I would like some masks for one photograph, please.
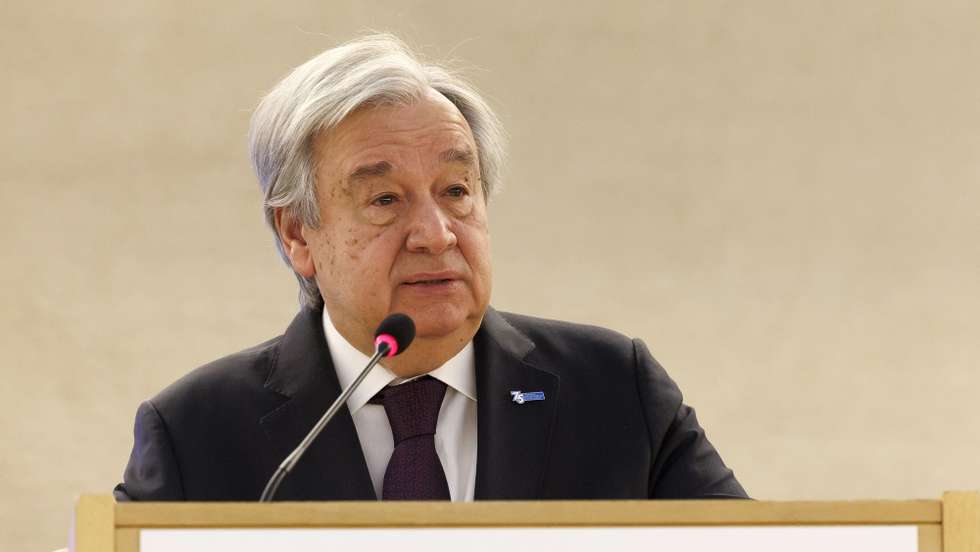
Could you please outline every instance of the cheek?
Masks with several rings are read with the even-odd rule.
[[[361,261],[363,254],[365,238],[356,229],[354,225],[335,223],[323,228],[318,234],[318,241],[315,245],[315,262],[318,273],[325,275],[334,281],[349,277],[352,272],[352,267],[356,267]]]
[[[335,263],[334,256],[333,240],[324,232],[319,232],[314,242],[310,244],[314,263],[317,274],[328,274]]]
[[[481,278],[483,286],[489,286],[489,281],[491,264],[490,253],[490,239],[488,230],[484,220],[471,220],[461,225],[457,233],[458,245],[475,277]]]
[[[478,217],[480,214],[475,212],[474,205],[475,199],[471,196],[467,196],[458,200],[450,202],[447,209],[454,218],[464,219],[472,218],[474,216]]]
[[[357,262],[362,254],[361,248],[359,246],[363,239],[356,234],[353,229],[348,229],[347,234],[343,239],[343,246],[341,249],[346,259],[353,262]]]
[[[390,274],[403,242],[403,237],[391,227],[379,228],[375,227],[359,228],[350,229],[345,235],[341,253],[343,257],[340,261],[351,274],[367,283],[377,284],[379,280],[386,280]]]

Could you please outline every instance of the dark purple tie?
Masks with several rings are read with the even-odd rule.
[[[382,500],[450,500],[450,494],[444,471],[435,449],[434,438],[439,413],[446,390],[446,384],[430,376],[425,376],[400,385],[386,387],[370,401],[376,404],[383,404],[391,426],[395,446],[384,476],[382,492]]]

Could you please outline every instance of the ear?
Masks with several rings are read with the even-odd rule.
[[[313,277],[316,272],[311,250],[303,233],[303,223],[283,208],[276,208],[275,213],[275,222],[276,230],[284,250],[295,272],[306,278]]]

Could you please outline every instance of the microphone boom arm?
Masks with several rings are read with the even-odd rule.
[[[323,429],[345,404],[352,393],[357,388],[379,361],[389,353],[390,347],[388,343],[383,342],[378,344],[377,350],[365,367],[355,379],[332,404],[298,446],[287,456],[267,483],[259,501],[264,502],[271,502],[282,481],[295,466],[299,460]]]

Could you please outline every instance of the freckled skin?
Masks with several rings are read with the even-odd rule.
[[[368,107],[357,111],[330,132],[319,135],[313,144],[317,165],[318,198],[321,224],[316,229],[306,227],[292,233],[285,223],[280,229],[295,270],[305,276],[315,275],[328,312],[338,331],[363,353],[373,353],[373,330],[391,312],[404,312],[416,320],[417,339],[404,355],[383,361],[387,367],[403,377],[432,371],[460,351],[476,332],[488,305],[491,288],[490,246],[486,206],[475,158],[471,163],[447,161],[439,155],[449,149],[477,152],[470,128],[453,104],[433,90],[426,97],[412,105]],[[407,281],[415,274],[450,271],[459,276],[446,293],[424,293]],[[352,180],[347,179],[356,168],[384,161],[391,165],[386,174]]]

